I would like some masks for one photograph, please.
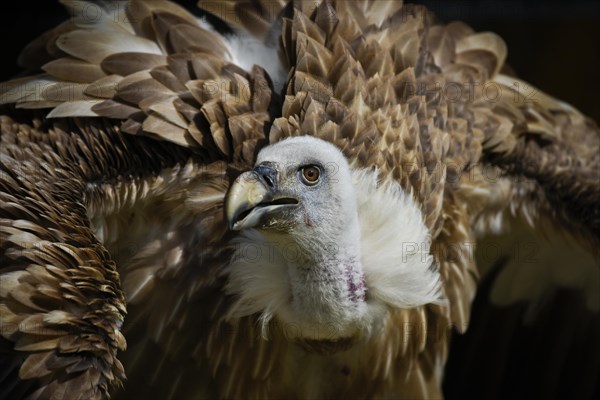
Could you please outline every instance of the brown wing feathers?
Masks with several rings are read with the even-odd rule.
[[[153,1],[125,3],[69,3],[76,18],[73,23],[58,28],[45,36],[47,48],[60,50],[51,51],[47,57],[57,57],[41,66],[46,74],[13,82],[5,87],[0,94],[3,103],[16,103],[17,107],[32,108],[53,108],[47,117],[99,116],[123,120],[122,131],[133,134],[144,134],[192,148],[212,157],[249,162],[254,151],[253,146],[264,136],[263,125],[269,118],[267,110],[271,100],[270,81],[260,67],[246,72],[230,64],[231,56],[223,39],[209,29],[201,27],[193,16],[173,3]],[[94,11],[100,20],[90,24],[81,13]]]
[[[540,199],[533,207],[537,206],[541,214],[561,223],[576,233],[600,239],[600,151],[600,130],[595,122],[585,117],[572,107],[541,92],[536,88],[515,78],[500,75],[495,79],[507,94],[503,96],[499,109],[511,108],[511,115],[517,114],[522,126],[518,129],[513,129],[511,146],[503,149],[490,149],[484,156],[490,163],[499,167],[509,176],[518,177],[517,182],[532,181],[536,183],[539,193],[536,197]]]
[[[123,367],[116,357],[116,351],[125,349],[124,333],[133,345],[121,358],[133,377],[169,362],[164,357],[178,357],[179,351],[196,346],[203,339],[180,332],[205,332],[199,327],[210,324],[220,299],[214,295],[212,305],[205,299],[207,287],[219,288],[217,268],[226,256],[220,245],[225,228],[222,218],[221,204],[228,183],[227,168],[220,163],[203,164],[189,151],[173,144],[119,134],[115,126],[104,120],[56,121],[36,128],[2,117],[2,212],[0,228],[4,271],[1,277],[2,314],[3,360],[22,359],[19,363],[2,366],[4,372],[12,371],[2,383],[3,397],[14,398],[38,390],[35,395],[44,398],[64,392],[64,398],[104,398],[108,392],[115,393],[124,377]],[[177,381],[182,370],[172,366],[173,375],[164,376]],[[125,300],[122,286],[126,294],[129,317],[123,327]],[[154,360],[143,357],[141,366],[135,362],[149,351],[158,357]],[[165,389],[177,395],[170,386],[162,384]],[[157,393],[155,386],[141,385]],[[205,318],[198,310],[206,310]],[[117,276],[115,261],[120,269]],[[182,304],[181,295],[188,299]]]
[[[117,137],[103,138],[108,125],[97,123],[94,128],[82,121],[77,126],[83,134],[69,134],[74,127],[60,123],[48,132],[41,132],[39,128],[17,123],[4,116],[1,120],[2,139],[0,194],[2,202],[0,232],[3,273],[0,277],[1,336],[14,343],[14,350],[23,355],[23,365],[16,367],[21,385],[31,385],[31,391],[16,385],[17,394],[20,389],[36,398],[45,398],[62,393],[65,398],[100,398],[119,385],[124,378],[123,367],[116,357],[117,350],[125,350],[125,340],[120,330],[125,314],[124,297],[114,261],[90,229],[86,210],[83,205],[86,179],[108,179],[116,167],[126,171],[134,159],[115,166],[113,157],[123,150]],[[150,170],[162,167],[178,157],[176,149],[172,155],[146,162]],[[14,399],[15,392],[1,394]],[[131,146],[139,149],[140,143]]]

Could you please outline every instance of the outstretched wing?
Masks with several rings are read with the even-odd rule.
[[[77,168],[63,168],[65,151],[82,159],[78,168],[98,171],[97,167],[87,163],[85,155],[97,155],[96,143],[103,138],[84,134],[77,143],[54,143],[41,136],[38,128],[27,125],[19,125],[4,115],[0,120],[1,137],[0,168],[0,245],[1,252],[0,297],[0,351],[2,355],[0,363],[0,398],[22,398],[27,395],[37,398],[49,398],[55,395],[67,398],[99,398],[124,378],[123,368],[117,357],[117,350],[125,350],[125,340],[120,330],[125,314],[124,295],[121,289],[115,263],[89,227],[86,210],[81,199],[86,185],[78,176],[81,171]],[[51,136],[69,135],[58,128]]]
[[[484,135],[480,162],[472,170],[459,170],[457,196],[468,209],[470,222],[478,239],[475,258],[483,279],[472,312],[472,322],[465,336],[455,339],[446,372],[445,393],[450,397],[474,396],[495,399],[518,396],[524,398],[561,398],[567,396],[592,399],[598,390],[597,377],[600,373],[596,337],[600,331],[600,255],[598,248],[600,237],[600,131],[597,124],[566,103],[555,99],[516,77],[498,73],[480,87],[489,101],[470,104],[474,124],[482,127]]]
[[[255,144],[265,137],[264,126],[269,119],[268,110],[272,100],[272,89],[265,71],[257,66],[246,72],[234,63],[233,45],[207,23],[173,3],[163,1],[141,2],[102,2],[70,1],[65,3],[72,15],[72,19],[47,33],[30,45],[20,60],[30,68],[41,68],[45,73],[4,84],[0,91],[0,103],[15,103],[18,108],[51,108],[47,118],[72,117],[103,117],[121,120],[120,130],[130,134],[142,134],[192,148],[209,160],[221,159],[231,161],[252,162]],[[50,53],[40,59],[47,61],[42,65],[36,65],[40,60],[27,55]]]
[[[221,293],[220,268],[228,255],[224,245],[225,225],[222,220],[222,201],[235,168],[248,168],[264,136],[272,99],[269,78],[258,66],[247,72],[232,64],[227,44],[211,28],[174,4],[163,2],[67,2],[74,18],[32,44],[21,59],[36,68],[38,49],[47,49],[41,74],[2,85],[1,101],[26,109],[50,109],[46,121],[32,120],[27,111],[9,110],[13,117],[2,118],[2,325],[2,397],[17,398],[32,392],[41,399],[57,394],[66,398],[101,398],[118,387],[125,374],[115,354],[125,348],[124,333],[130,345],[123,360],[131,383],[128,395],[190,398],[189,386],[205,388],[209,397],[211,386],[197,377],[212,376],[205,359],[210,326],[217,320],[226,302]],[[126,302],[128,316],[122,329]]]
[[[600,367],[596,337],[600,332],[600,256],[599,250],[600,180],[600,131],[595,123],[567,104],[553,98],[517,78],[499,75],[491,82],[502,93],[490,111],[498,121],[495,133],[484,149],[480,167],[463,177],[458,194],[469,207],[471,220],[479,238],[476,259],[483,276],[472,314],[472,323],[464,338],[456,338],[447,368],[445,392],[454,398],[467,395],[496,399],[518,396],[522,397],[559,398],[565,397],[592,398],[597,391]]]

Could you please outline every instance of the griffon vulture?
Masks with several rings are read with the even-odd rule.
[[[66,399],[137,398],[178,399],[213,398],[439,398],[451,331],[465,332],[480,273],[472,252],[483,234],[501,233],[525,220],[529,228],[578,239],[570,251],[582,261],[551,270],[561,280],[598,276],[596,247],[600,236],[600,139],[598,127],[574,108],[530,86],[505,71],[506,44],[494,33],[477,33],[463,23],[440,24],[425,8],[396,1],[245,1],[201,2],[202,16],[196,16],[168,1],[99,2],[63,1],[73,17],[28,45],[19,58],[30,74],[2,85],[0,176],[0,398]],[[538,293],[531,283],[541,278],[506,265],[496,282],[497,299]],[[591,309],[599,308],[592,281],[566,283],[584,293]]]

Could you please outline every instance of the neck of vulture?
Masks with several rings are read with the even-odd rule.
[[[301,337],[322,340],[334,340],[355,334],[360,319],[366,312],[366,290],[363,269],[361,264],[360,227],[355,201],[350,201],[344,213],[345,218],[335,218],[330,221],[308,221],[301,231],[282,233],[262,233],[281,250],[285,263],[290,287],[290,306],[284,309],[283,320],[295,326]]]
[[[354,338],[364,326],[367,313],[367,292],[361,257],[361,230],[356,205],[352,200],[353,211],[344,213],[346,218],[334,218],[332,222],[314,221],[299,231],[276,232],[263,230],[246,230],[238,240],[233,261],[229,266],[230,277],[227,289],[229,293],[238,295],[238,300],[229,312],[230,319],[259,312],[264,338],[269,336],[269,323],[276,316],[275,325],[283,330],[287,338],[303,340],[335,341]]]

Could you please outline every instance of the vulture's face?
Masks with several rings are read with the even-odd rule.
[[[265,148],[259,154],[254,169],[240,175],[233,184],[227,198],[226,210],[228,222],[233,230],[252,228],[259,229],[267,234],[278,235],[288,235],[296,241],[304,241],[313,238],[324,241],[328,238],[337,237],[356,217],[356,197],[348,164],[344,156],[335,146],[314,137],[295,137]]]

